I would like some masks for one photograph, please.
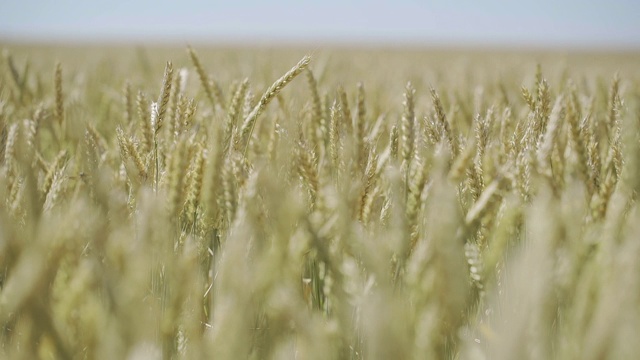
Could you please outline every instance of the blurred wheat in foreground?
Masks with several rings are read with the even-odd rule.
[[[411,53],[403,63],[389,54],[389,68],[380,68],[353,53],[350,66],[330,58],[252,56],[240,51],[205,57],[190,47],[167,63],[158,53],[139,50],[135,56],[114,62],[84,58],[84,63],[3,53],[0,87],[0,355],[1,359],[246,359],[624,359],[640,355],[640,207],[640,83],[637,70],[617,73],[615,62],[605,74],[553,65],[482,76],[488,66],[470,62],[455,77],[447,67],[411,68]],[[350,71],[366,75],[352,80]]]

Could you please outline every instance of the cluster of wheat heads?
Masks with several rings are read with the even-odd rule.
[[[528,358],[628,358],[640,352],[635,336],[640,330],[640,216],[636,196],[640,186],[640,83],[616,76],[606,85],[589,86],[583,78],[551,84],[538,67],[533,84],[521,88],[500,83],[482,84],[484,91],[444,84],[407,83],[404,92],[390,101],[361,83],[324,89],[306,56],[270,86],[241,79],[225,85],[214,80],[191,47],[183,69],[169,63],[152,83],[136,84],[124,73],[107,85],[122,87],[121,95],[102,97],[104,85],[76,80],[93,74],[58,65],[40,73],[4,54],[0,85],[0,353],[3,358],[229,358],[373,359],[440,358],[501,359]],[[284,88],[291,82],[307,83],[296,93]]]

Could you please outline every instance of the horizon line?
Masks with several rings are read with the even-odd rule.
[[[238,47],[293,47],[316,46],[364,48],[425,48],[491,50],[507,50],[534,51],[538,50],[580,52],[609,52],[640,52],[640,44],[624,42],[609,43],[600,41],[592,42],[582,41],[578,42],[560,41],[536,41],[532,40],[522,41],[456,39],[441,39],[422,37],[401,38],[392,36],[386,38],[364,37],[333,37],[311,36],[304,37],[278,36],[270,36],[266,37],[237,35],[233,36],[185,36],[181,35],[165,36],[133,35],[129,36],[107,35],[75,36],[48,36],[28,34],[0,34],[0,43],[47,46],[93,46],[128,45],[139,46],[147,44],[151,46],[176,46],[182,44],[197,44],[203,46]]]

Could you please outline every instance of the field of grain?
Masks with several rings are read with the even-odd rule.
[[[0,359],[628,359],[640,353],[640,211],[640,53],[628,53],[388,49],[225,47],[46,46],[3,44],[0,73]]]

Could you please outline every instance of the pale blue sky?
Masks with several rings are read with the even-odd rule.
[[[304,1],[281,0],[269,1],[248,0],[244,1],[187,1],[149,0],[138,1],[108,0],[0,0],[0,39],[69,40],[116,40],[194,42],[200,41],[231,42],[242,40],[250,42],[326,42],[413,43],[461,45],[516,45],[631,48],[640,50],[640,0],[614,0],[610,1],[570,0],[507,1],[503,0],[447,0],[424,1],[413,0],[379,1],[346,0]]]

